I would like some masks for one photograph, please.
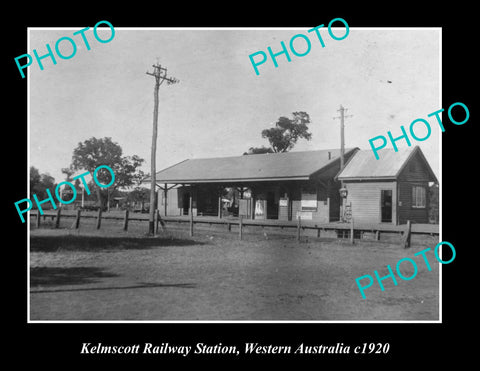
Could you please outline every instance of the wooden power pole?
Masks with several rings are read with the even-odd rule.
[[[340,109],[337,111],[341,112],[339,117],[334,117],[334,119],[340,119],[340,171],[343,170],[344,166],[345,144],[344,133],[344,122],[345,118],[350,117],[352,117],[352,115],[345,116],[345,111],[348,111],[341,105],[340,104]],[[342,188],[343,186],[343,180],[342,182]]]
[[[340,109],[337,111],[341,112],[339,117],[335,117],[332,119],[340,119],[340,172],[343,170],[345,162],[344,158],[345,154],[345,149],[344,126],[344,121],[346,117],[352,117],[352,115],[345,116],[345,111],[348,111],[341,105],[340,104]],[[340,214],[341,216],[341,220],[344,220],[345,207],[346,199],[345,197],[342,197],[342,201]],[[341,189],[344,189],[344,183],[342,179],[341,182]]]
[[[155,230],[155,213],[156,209],[155,200],[156,178],[156,148],[157,140],[158,118],[158,106],[159,100],[158,93],[160,85],[166,80],[168,85],[180,82],[176,78],[167,78],[167,69],[158,64],[155,65],[153,65],[154,70],[153,73],[147,72],[147,74],[155,77],[154,99],[153,127],[151,153],[151,185],[150,196],[149,219],[149,234],[154,236]]]

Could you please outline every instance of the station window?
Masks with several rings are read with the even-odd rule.
[[[423,186],[413,186],[412,189],[412,207],[417,208],[425,208],[426,206],[426,188]]]

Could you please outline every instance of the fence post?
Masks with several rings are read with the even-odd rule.
[[[189,203],[189,231],[190,237],[193,237],[193,200],[192,196],[190,194]]]
[[[125,213],[123,226],[123,230],[126,231],[128,230],[128,224],[129,210],[127,209],[126,208]]]
[[[243,215],[240,215],[239,218],[239,239],[242,240],[243,236]]]
[[[163,232],[167,231],[166,230],[166,225],[165,223],[167,223],[162,219],[159,208],[158,210],[158,214],[157,215],[158,219],[158,223],[159,223]]]
[[[155,209],[154,214],[154,234],[155,236],[158,232],[159,216],[159,210],[157,209]]]
[[[404,238],[403,245],[404,248],[410,247],[411,233],[411,221],[409,220],[407,220],[407,224]]]
[[[75,222],[74,223],[74,228],[77,229],[79,228],[79,226],[81,215],[81,209],[77,209]]]
[[[100,206],[98,210],[97,220],[96,229],[100,229],[101,224],[102,210]]]
[[[41,211],[37,210],[36,226],[38,229],[40,226],[40,216],[41,218],[40,212]]]
[[[297,241],[300,241],[301,237],[300,235],[301,223],[301,219],[300,215],[297,215]]]
[[[222,198],[223,197],[219,196],[218,201],[218,218],[222,218]]]
[[[55,228],[59,228],[60,219],[61,215],[61,210],[60,206],[57,210],[55,225]]]
[[[352,216],[350,219],[351,220],[350,227],[350,240],[351,244],[354,244],[354,220]]]

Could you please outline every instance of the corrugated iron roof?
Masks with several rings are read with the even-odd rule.
[[[393,148],[383,149],[379,153],[380,158],[377,160],[371,150],[360,150],[353,156],[342,171],[337,176],[338,180],[367,179],[396,179],[407,163],[415,154],[419,154],[426,164],[431,180],[436,182],[436,178],[421,150],[418,146],[401,148],[396,153]]]
[[[340,149],[328,149],[325,150],[248,155],[229,157],[193,159],[188,159],[156,173],[156,183],[185,183],[250,181],[297,180],[308,179],[314,173],[339,160]],[[345,149],[345,155],[357,149]]]

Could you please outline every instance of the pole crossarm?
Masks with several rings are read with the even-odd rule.
[[[166,81],[168,85],[169,85],[181,82],[180,81],[174,77],[167,77],[167,69],[158,64],[156,65],[151,65],[154,69],[153,73],[147,71],[146,74],[155,77],[157,82],[159,85],[165,81]]]

